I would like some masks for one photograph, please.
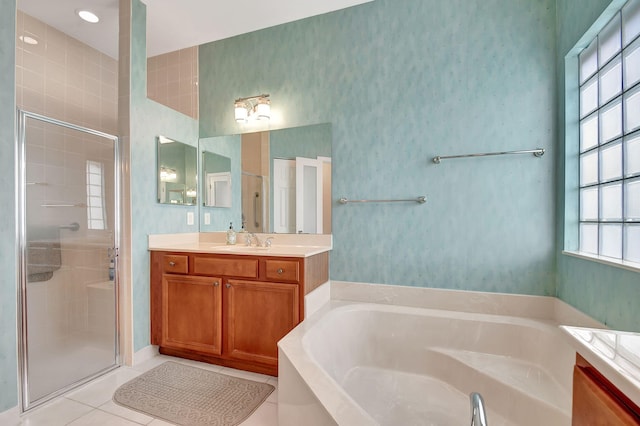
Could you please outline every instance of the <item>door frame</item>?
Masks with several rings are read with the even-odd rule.
[[[16,246],[18,262],[17,275],[18,348],[19,396],[19,407],[21,414],[41,405],[71,389],[78,387],[120,366],[122,362],[121,357],[121,337],[120,328],[122,322],[120,318],[119,259],[121,220],[121,189],[120,166],[119,137],[109,134],[17,108],[16,145],[16,169],[15,190],[17,195],[16,210]],[[115,319],[114,364],[106,368],[34,401],[30,401],[28,382],[27,301],[26,296],[27,272],[26,209],[26,123],[29,118],[42,122],[112,140],[114,144],[114,167],[113,171],[114,197],[113,247],[110,253],[113,258],[116,273],[114,277]]]

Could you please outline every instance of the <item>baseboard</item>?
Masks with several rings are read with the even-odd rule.
[[[17,405],[3,412],[0,412],[0,424],[8,426],[16,426],[21,425],[20,411]]]
[[[140,364],[158,355],[159,354],[159,350],[158,346],[153,345],[149,345],[134,353],[133,356],[133,367]]]

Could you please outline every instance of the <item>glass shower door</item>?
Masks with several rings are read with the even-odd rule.
[[[19,112],[20,223],[21,269],[20,277],[21,341],[22,409],[26,410],[116,367],[118,363],[117,290],[118,184],[117,137],[34,114]]]

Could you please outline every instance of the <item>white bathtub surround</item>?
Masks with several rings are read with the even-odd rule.
[[[540,319],[550,321],[556,324],[569,325],[597,328],[606,328],[604,325],[556,297],[538,296],[429,288],[336,281],[331,280],[331,299],[362,302],[458,311],[462,312],[491,314]]]
[[[281,425],[370,425],[423,424],[427,420],[439,425],[470,424],[469,395],[473,390],[483,394],[490,425],[570,425],[572,369],[575,359],[575,352],[557,326],[559,317],[575,325],[603,326],[554,298],[484,293],[339,282],[332,281],[331,286],[331,302],[295,329],[279,343],[279,421]]]
[[[571,343],[577,352],[638,406],[640,406],[640,333],[567,326],[560,327],[570,338]]]
[[[331,292],[330,282],[326,282],[315,289],[309,293],[305,295],[305,319],[312,315],[319,310],[330,301],[330,290]]]

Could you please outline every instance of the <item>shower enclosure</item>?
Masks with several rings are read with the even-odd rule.
[[[18,204],[20,261],[18,303],[21,321],[20,345],[21,407],[25,411],[117,367],[119,363],[117,299],[118,288],[117,263],[119,226],[118,183],[118,137],[28,112],[18,111]]]

